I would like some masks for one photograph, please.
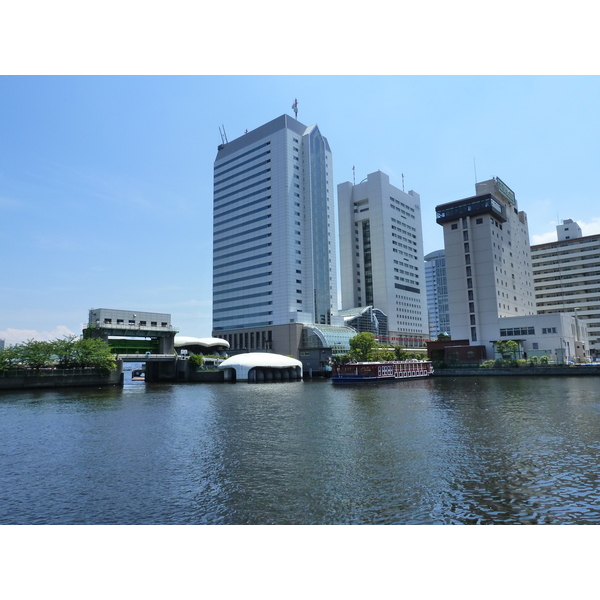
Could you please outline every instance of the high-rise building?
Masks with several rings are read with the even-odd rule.
[[[219,146],[214,168],[213,256],[213,335],[228,340],[232,351],[253,351],[268,350],[297,357],[303,324],[336,325],[335,312],[338,308],[332,156],[328,142],[316,125],[306,126],[290,116],[284,115],[232,141]]]
[[[341,266],[342,309],[372,306],[383,312],[388,317],[389,343],[406,347],[422,347],[429,338],[423,256],[422,227],[419,194],[413,191],[406,193],[390,184],[388,176],[380,171],[368,175],[364,181],[358,184],[347,182],[338,185],[338,206]]]
[[[582,236],[581,228],[569,218],[556,227],[558,241],[531,246],[531,252],[535,294],[538,313],[545,314],[562,312],[573,314],[587,325],[590,355],[595,358],[600,357],[600,235]]]
[[[498,358],[496,342],[504,340],[516,341],[519,347],[519,358],[545,357],[552,361],[584,360],[588,357],[586,328],[569,314],[537,315],[529,235],[526,214],[518,209],[514,192],[498,178],[476,184],[476,196],[436,206],[437,223],[443,226],[449,303],[450,323],[453,340],[463,339],[467,344],[485,346],[487,358]]]
[[[447,286],[445,252],[444,250],[437,250],[425,256],[425,274],[430,340],[436,340],[440,334],[451,334],[448,301],[448,290]]]

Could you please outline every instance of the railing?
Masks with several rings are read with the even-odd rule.
[[[60,369],[56,368],[24,369],[17,369],[2,371],[0,371],[0,377],[6,378],[13,377],[46,376],[51,377],[73,375],[94,375],[98,373],[98,369],[91,367],[87,367],[81,368]]]

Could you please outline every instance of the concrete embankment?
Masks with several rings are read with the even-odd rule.
[[[584,376],[600,376],[600,366],[538,366],[536,367],[491,368],[460,368],[436,369],[433,375],[435,377],[458,377],[481,376]]]
[[[124,382],[123,367],[122,361],[117,361],[117,369],[108,375],[103,375],[92,369],[53,369],[25,370],[6,373],[0,377],[0,391],[5,390],[32,389],[76,387],[93,387],[123,386]]]

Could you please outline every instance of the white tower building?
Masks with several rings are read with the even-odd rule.
[[[337,286],[332,158],[329,144],[316,125],[308,127],[291,117],[284,115],[242,136],[219,146],[214,168],[213,257],[213,335],[228,340],[232,349],[267,350],[296,356],[302,323],[333,324],[337,308]]]
[[[498,339],[498,320],[505,317],[516,317],[536,314],[527,219],[526,214],[518,209],[514,193],[498,178],[476,184],[476,196],[445,204],[436,207],[437,223],[443,226],[449,302],[450,322],[453,339],[467,339],[472,344],[487,345],[493,357],[491,342]]]
[[[390,344],[408,347],[420,347],[429,339],[425,283],[420,202],[419,194],[413,191],[406,193],[390,184],[388,176],[378,170],[357,185],[347,182],[338,185],[338,207],[340,238],[342,309],[372,306],[384,312],[388,318],[389,340]]]

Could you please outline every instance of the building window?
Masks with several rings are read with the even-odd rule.
[[[457,223],[453,223],[451,226],[452,231],[453,230],[456,230],[458,228],[458,224]]]

